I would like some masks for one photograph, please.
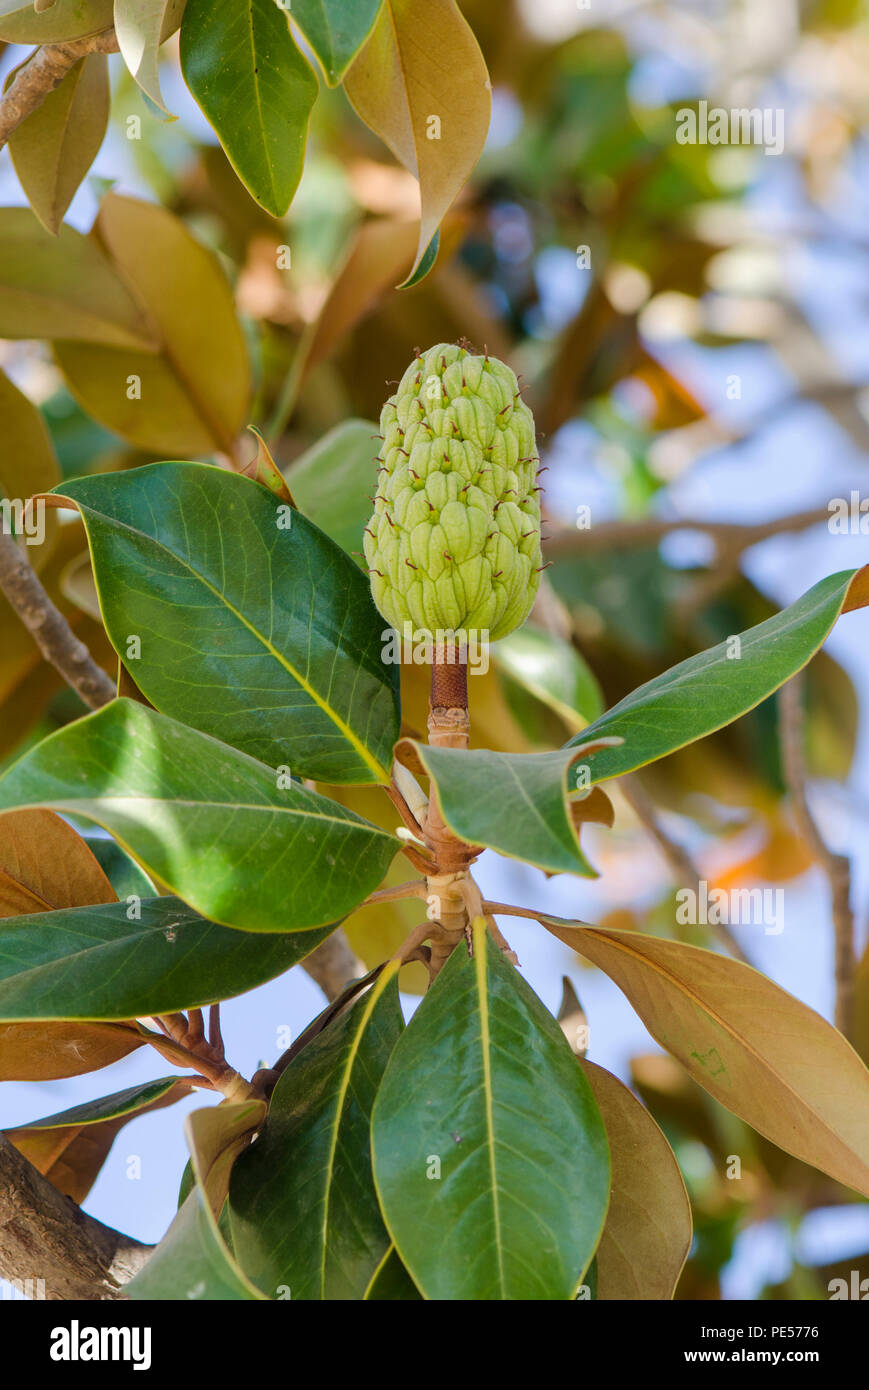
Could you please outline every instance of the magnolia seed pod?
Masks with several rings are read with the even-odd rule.
[[[415,359],[382,409],[380,426],[383,439],[374,509],[363,538],[374,601],[388,624],[402,632],[406,623],[427,634],[465,631],[500,639],[525,622],[539,586],[541,566],[539,489],[535,486],[538,466],[533,416],[521,398],[515,373],[498,359],[470,354],[464,347],[441,344]]]

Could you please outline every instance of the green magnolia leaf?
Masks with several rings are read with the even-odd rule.
[[[101,607],[109,638],[146,698],[157,708],[275,767],[289,768],[294,775],[335,783],[388,782],[394,741],[399,731],[398,667],[382,662],[382,625],[365,578],[337,546],[300,515],[253,481],[208,465],[170,462],[78,479],[54,490],[79,508],[87,530]],[[118,584],[117,574],[135,575],[135,582]]]
[[[139,919],[129,919],[126,904],[109,904],[37,913],[0,922],[0,1019],[14,1021],[73,1019],[113,1021],[167,1014],[233,997],[276,977],[305,957],[329,932],[273,934],[266,939],[209,923],[174,897],[142,900]]]
[[[149,872],[211,921],[253,931],[299,931],[336,923],[380,883],[400,842],[332,801],[282,776],[253,759],[132,700],[120,699],[50,736],[21,757],[0,781],[0,812],[39,805],[88,818],[110,832]],[[170,1011],[137,1008],[122,1016]]]
[[[675,1056],[698,1084],[773,1143],[863,1194],[869,1196],[869,1072],[847,1041],[822,1017],[748,965],[707,950],[622,929],[594,927],[535,912],[547,930],[603,970],[621,988],[656,1041]]]
[[[369,496],[374,468],[376,424],[367,421],[351,419],[335,427],[298,458],[286,472],[287,482],[302,512],[362,566],[361,536],[371,512]]]
[[[179,27],[187,0],[114,0],[114,25],[121,53],[131,74],[148,97],[163,111],[167,111],[159,85],[159,46]]]
[[[492,652],[496,665],[561,717],[567,725],[577,729],[603,713],[603,696],[595,677],[581,656],[569,642],[552,634],[527,625],[492,645]]]
[[[249,409],[251,382],[247,348],[228,279],[215,253],[194,238],[182,220],[156,204],[108,193],[102,200],[92,235],[107,251],[115,271],[145,313],[154,338],[145,352],[118,352],[113,346],[64,341],[74,336],[60,324],[46,332],[54,341],[54,355],[73,394],[91,416],[138,448],[170,457],[208,455],[220,450],[232,458]]]
[[[110,99],[107,57],[101,54],[90,54],[74,65],[63,80],[17,128],[9,138],[10,153],[21,185],[35,214],[50,233],[56,234],[74,195],[100,149],[108,126]]]
[[[10,1142],[55,1186],[79,1205],[86,1198],[120,1130],[132,1119],[144,1113],[172,1104],[190,1092],[191,1087],[175,1076],[137,1085],[94,1101],[89,1101],[63,1112],[4,1131]]]
[[[444,821],[457,836],[474,845],[489,847],[506,856],[532,863],[552,874],[566,872],[594,877],[595,872],[582,853],[568,795],[568,776],[571,765],[591,753],[589,747],[536,754],[509,754],[486,750],[456,750],[432,747],[404,738],[396,746],[396,757],[412,769],[430,777]]]
[[[347,69],[372,30],[383,0],[353,0],[353,4],[347,4],[346,0],[294,0],[291,10],[292,15],[323,67],[329,86],[336,86],[341,82]]]
[[[236,173],[259,204],[277,218],[286,213],[303,171],[308,122],[320,86],[313,70],[294,42],[289,23],[290,10],[271,0],[222,0],[218,6],[210,0],[188,0],[181,28],[181,65],[186,84],[215,131]]]
[[[372,1143],[375,1179],[386,1223],[404,1265],[426,1298],[439,1300],[566,1300],[574,1297],[595,1251],[607,1211],[610,1171],[606,1134],[587,1082],[558,1026],[522,978],[505,960],[476,918],[473,958],[463,943],[453,952],[396,1047],[374,1105]]]
[[[44,44],[59,43],[90,36],[110,28],[112,24],[113,0],[56,0],[53,5],[39,13],[35,10],[33,0],[0,0],[0,40],[20,44]]]
[[[190,1192],[157,1249],[137,1275],[125,1287],[124,1292],[136,1301],[241,1301],[262,1299],[261,1295],[245,1277],[228,1250],[202,1191],[197,1187]]]
[[[365,1301],[422,1301],[422,1297],[401,1261],[394,1245],[390,1244],[389,1248],[377,1268],[365,1293]]]
[[[869,565],[857,571],[845,571],[823,579],[793,604],[766,621],[683,662],[634,691],[572,739],[567,747],[603,736],[618,736],[622,745],[603,749],[589,761],[590,783],[599,782],[628,773],[712,733],[750,711],[802,668],[822,645],[839,615],[869,604]]]
[[[255,1144],[236,1161],[230,1184],[230,1213],[233,1247],[246,1273],[272,1298],[282,1286],[290,1289],[292,1300],[361,1299],[389,1244],[372,1181],[369,1136],[371,1110],[380,1081],[403,1026],[397,988],[398,964],[388,965],[368,992],[303,1048],[282,1073],[273,1093],[268,1119]]]
[[[0,337],[17,339],[62,338],[150,352],[154,348],[154,338],[131,295],[94,240],[64,225],[56,237],[47,232],[28,208],[0,208]]]
[[[87,845],[105,874],[118,898],[124,903],[132,895],[141,898],[157,896],[155,886],[136,862],[112,839],[97,832],[85,835]]]

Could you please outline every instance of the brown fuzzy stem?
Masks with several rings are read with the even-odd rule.
[[[460,660],[458,648],[452,647],[444,651],[443,658],[435,658],[432,668],[431,691],[430,703],[433,711],[440,709],[468,709],[467,660]]]

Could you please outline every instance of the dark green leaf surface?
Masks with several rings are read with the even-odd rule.
[[[5,1132],[9,1140],[55,1187],[78,1204],[83,1202],[92,1188],[120,1130],[136,1116],[173,1104],[190,1092],[190,1086],[175,1076],[139,1085]]]
[[[129,698],[119,700],[53,734],[27,753],[0,780],[0,812],[38,805],[85,817],[104,827],[154,876],[210,920],[246,930],[286,932],[334,924],[380,883],[400,842],[352,812],[296,782],[281,788],[272,769]]]
[[[122,1020],[174,1012],[236,996],[282,973],[307,955],[329,931],[261,936],[231,930],[206,921],[174,897],[142,900],[140,920],[128,920],[126,904],[110,904],[37,913],[0,922],[0,1019],[11,1021],[50,1019]]]
[[[841,572],[819,582],[796,602],[762,623],[734,637],[685,661],[637,689],[576,736],[568,746],[603,736],[618,736],[623,745],[600,750],[590,761],[591,782],[600,782],[635,770],[727,725],[756,706],[804,666],[820,648],[840,614],[869,603],[868,568]]]
[[[55,490],[79,507],[87,529],[102,612],[110,639],[148,700],[159,709],[275,767],[288,766],[294,775],[335,783],[386,782],[400,722],[397,668],[381,661],[383,622],[372,603],[368,582],[347,556],[312,524],[253,481],[207,465],[171,462],[75,480]],[[141,639],[141,657],[127,660],[129,636]]]
[[[295,44],[289,25],[289,11],[271,0],[188,0],[181,27],[180,47],[182,71],[188,87],[214,129],[232,165],[253,197],[277,218],[285,215],[302,174],[309,116],[318,93],[318,81],[311,66]]]
[[[125,1287],[125,1293],[135,1300],[152,1301],[238,1301],[255,1300],[262,1297],[240,1271],[223,1241],[201,1189],[196,1187],[185,1200],[164,1238],[141,1271]]]
[[[322,64],[329,85],[334,86],[340,83],[346,70],[372,30],[383,0],[314,0],[313,0],[293,0],[291,14]]]
[[[34,1131],[96,1124],[125,1115],[134,1113],[166,1095],[180,1080],[176,1075],[136,1085],[110,1095],[86,1102],[44,1118],[16,1126],[13,1130],[5,1130],[6,1134],[17,1134],[23,1130]]]
[[[403,1025],[398,997],[396,964],[386,968],[368,993],[306,1046],[284,1071],[275,1089],[266,1125],[253,1147],[237,1159],[230,1185],[230,1214],[234,1249],[247,1274],[272,1298],[281,1285],[291,1288],[292,1300],[361,1299],[390,1242],[379,1211],[371,1173],[369,1124],[376,1091]]]
[[[492,848],[509,857],[524,860],[552,873],[569,872],[594,877],[595,872],[583,855],[573,826],[567,792],[568,772],[572,763],[583,758],[581,750],[561,750],[540,754],[509,754],[486,750],[456,750],[436,748],[403,739],[398,749],[403,761],[413,762],[414,753],[425,773],[431,777],[446,825],[467,842]]]
[[[391,1245],[374,1274],[365,1295],[366,1301],[422,1301],[422,1297],[401,1261],[394,1245]]]
[[[606,1134],[588,1085],[558,1025],[518,973],[508,965],[477,918],[474,927],[474,957],[461,945],[454,951],[395,1048],[374,1107],[371,1130],[375,1178],[389,1232],[412,1279],[427,1298],[439,1300],[564,1300],[573,1298],[595,1250],[607,1210],[610,1170]],[[440,1177],[432,1176],[434,1159],[440,1162]]]

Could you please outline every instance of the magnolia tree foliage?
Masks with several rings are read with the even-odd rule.
[[[206,1087],[221,1103],[193,1110],[177,1216],[131,1280],[113,1283],[135,1299],[671,1299],[692,1243],[692,1212],[680,1166],[661,1127],[630,1089],[587,1056],[584,1018],[577,1000],[556,1021],[525,981],[509,938],[522,917],[610,977],[685,1075],[767,1141],[850,1191],[869,1196],[869,1073],[843,1034],[742,959],[673,936],[555,916],[483,897],[473,870],[486,848],[554,875],[594,876],[583,827],[614,824],[607,789],[759,707],[812,660],[841,615],[869,603],[869,579],[862,569],[827,577],[785,609],[684,659],[605,708],[578,647],[536,617],[547,548],[535,423],[510,365],[465,341],[418,346],[393,364],[399,378],[378,429],[352,419],[280,467],[263,437],[247,447],[243,427],[264,420],[261,349],[240,317],[224,264],[174,210],[105,190],[93,230],[85,236],[62,219],[99,148],[110,116],[106,55],[116,49],[147,100],[146,121],[166,116],[159,47],[177,32],[182,76],[225,151],[237,198],[275,230],[301,175],[318,88],[342,86],[356,112],[420,185],[420,222],[371,280],[419,286],[438,256],[438,228],[481,153],[489,118],[490,82],[472,30],[452,0],[56,0],[0,3],[0,40],[36,46],[7,87],[1,119],[29,206],[0,209],[0,335],[46,342],[82,412],[125,443],[114,468],[65,467],[63,476],[37,405],[1,377],[0,477],[7,493],[0,580],[8,690],[43,708],[46,695],[11,670],[33,668],[32,621],[47,659],[68,678],[92,712],[68,708],[52,733],[12,707],[0,781],[0,1079],[56,1081],[110,1065],[150,1047],[177,1070],[5,1132],[22,1157],[59,1191],[83,1203],[117,1133],[131,1119]],[[226,1059],[217,1012],[220,1005],[304,962],[335,941],[342,923],[377,920],[352,938],[365,960],[330,989],[327,1007],[281,1056],[246,1078]],[[541,713],[563,720],[531,749],[474,722],[474,658],[492,662]],[[333,304],[298,345],[268,431],[277,456],[288,417],[310,365],[323,358],[364,311]],[[398,989],[410,979],[425,992],[406,1026]],[[411,685],[417,670],[431,687],[424,715]]]

